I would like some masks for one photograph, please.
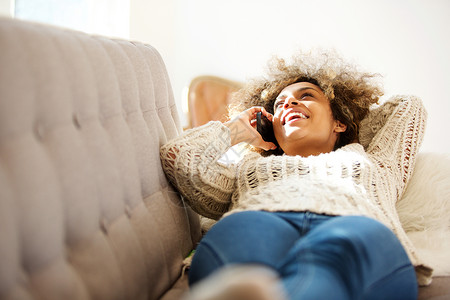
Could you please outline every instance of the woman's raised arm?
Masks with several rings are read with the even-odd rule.
[[[417,152],[424,137],[427,114],[422,102],[419,98],[412,96],[394,96],[385,103],[371,112],[368,117],[361,123],[360,138],[361,144],[365,147],[367,152],[377,159],[378,163],[391,168],[401,176],[402,187],[399,193],[403,193],[406,184],[411,176]]]

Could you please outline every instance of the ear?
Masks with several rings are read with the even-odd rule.
[[[337,121],[336,119],[335,124],[334,132],[337,133],[345,132],[347,128],[347,126],[338,120]]]

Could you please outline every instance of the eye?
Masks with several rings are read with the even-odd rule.
[[[283,99],[277,99],[274,104],[274,108],[276,109],[282,107],[283,105],[285,100]]]
[[[314,96],[310,93],[306,93],[302,94],[302,95],[300,99],[304,99],[309,97],[313,97]]]

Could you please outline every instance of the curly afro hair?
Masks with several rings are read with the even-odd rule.
[[[378,81],[379,75],[360,71],[356,66],[346,62],[335,51],[318,51],[306,53],[301,52],[293,56],[291,62],[287,63],[284,59],[276,57],[269,61],[267,76],[251,80],[241,89],[233,94],[229,109],[231,117],[253,106],[262,106],[269,112],[273,114],[273,106],[276,98],[283,89],[289,85],[299,82],[307,82],[315,84],[322,90],[329,101],[334,118],[347,126],[346,131],[340,134],[334,149],[339,148],[357,140],[359,131],[359,124],[369,112],[369,108],[374,104],[378,103],[379,99],[383,94],[383,90]],[[252,148],[253,151],[259,152],[263,155],[282,154],[282,150],[268,151]]]

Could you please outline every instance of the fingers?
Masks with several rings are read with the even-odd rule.
[[[237,117],[223,124],[230,128],[231,132],[231,144],[233,145],[237,144],[241,142],[245,142],[259,148],[261,148],[267,151],[269,150],[273,150],[277,148],[274,143],[264,141],[259,133],[256,129],[257,125],[256,117],[258,112],[262,112],[264,116],[265,116],[271,121],[273,120],[273,116],[264,109],[265,108],[260,106],[256,106],[248,109],[244,111]]]
[[[261,108],[263,109],[261,110],[264,116],[265,116],[271,121],[273,121],[273,115],[265,110],[265,108]]]
[[[273,150],[277,149],[277,147],[274,143],[270,142],[265,142],[263,139],[263,144],[260,146],[258,147],[266,151]]]
[[[243,112],[249,117],[250,120],[256,119],[256,116],[258,112],[263,112],[261,113],[271,121],[273,121],[273,116],[271,113],[267,112],[265,108],[261,106],[255,106],[250,108]]]
[[[248,116],[250,117],[250,124],[255,130],[255,135],[253,140],[248,142],[254,146],[262,149],[266,151],[273,150],[275,150],[277,147],[274,143],[265,141],[262,137],[259,132],[256,131],[257,123],[256,119],[257,115],[257,113],[261,112],[267,119],[272,122],[273,120],[273,115],[268,112],[267,112],[265,108],[261,106],[256,106],[250,108],[246,111]]]

